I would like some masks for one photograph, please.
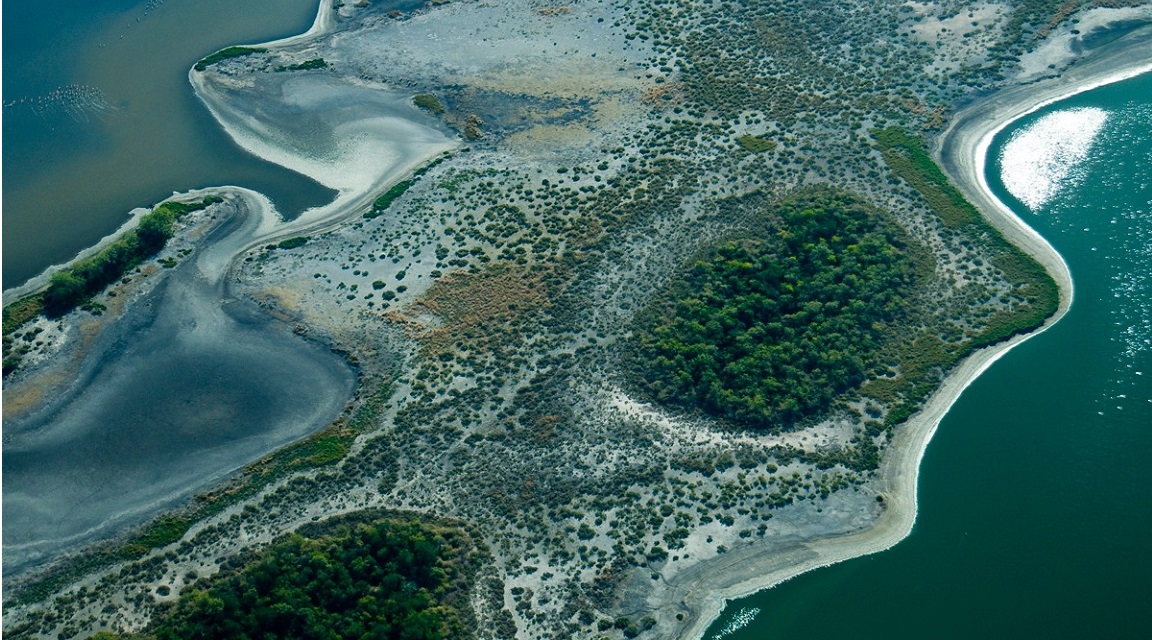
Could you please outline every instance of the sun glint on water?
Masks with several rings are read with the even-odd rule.
[[[1107,119],[1107,112],[1098,108],[1089,107],[1054,112],[1039,119],[1032,125],[1015,133],[1005,145],[1001,153],[1002,180],[1008,191],[1033,211],[1038,210],[1064,188],[1078,182],[1076,167],[1087,158],[1093,142]]]

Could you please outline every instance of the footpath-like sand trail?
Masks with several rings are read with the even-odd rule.
[[[920,461],[941,420],[961,394],[980,374],[1014,347],[1054,325],[1070,308],[1074,294],[1071,274],[1060,253],[992,194],[984,178],[985,158],[993,136],[1018,118],[1072,95],[1152,71],[1147,52],[1152,40],[1152,28],[1141,29],[1095,52],[1058,77],[1031,84],[1005,89],[962,110],[940,137],[935,152],[938,161],[958,187],[1010,241],[1025,250],[1047,269],[1060,286],[1061,298],[1057,313],[1035,332],[974,353],[953,372],[919,412],[898,430],[878,469],[880,491],[888,508],[873,526],[857,533],[815,540],[797,540],[794,546],[782,548],[744,547],[705,562],[670,581],[668,589],[653,596],[653,606],[687,613],[683,638],[701,638],[730,601],[776,585],[808,571],[891,548],[911,532],[917,513],[916,495]]]

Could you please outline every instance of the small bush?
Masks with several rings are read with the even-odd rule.
[[[440,115],[444,114],[446,110],[442,103],[432,94],[423,93],[414,96],[413,101],[417,107],[436,115]]]

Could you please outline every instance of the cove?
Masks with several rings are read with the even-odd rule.
[[[1152,73],[1054,103],[1009,125],[990,146],[987,179],[997,195],[1058,249],[1071,268],[1077,293],[1070,312],[1052,328],[1009,352],[970,386],[944,418],[921,463],[918,518],[912,534],[892,550],[804,574],[774,588],[731,602],[704,638],[800,638],[1145,637],[1152,622],[1146,599],[1152,588],[1152,551],[1146,543],[1152,508],[1146,494],[1146,462],[1152,454],[1152,172]],[[1006,191],[1000,179],[1000,151],[1013,135],[1051,113],[1082,108],[1102,109],[1109,115],[1088,154],[1050,201],[1033,212]],[[760,611],[747,626],[722,634],[740,612]]]
[[[55,264],[63,263],[124,223],[131,208],[152,206],[175,191],[229,184],[248,187],[268,195],[288,217],[331,200],[335,193],[307,177],[251,156],[234,143],[194,96],[186,74],[195,61],[214,50],[237,43],[265,41],[305,32],[315,18],[318,0],[158,0],[146,2],[126,0],[65,0],[48,6],[38,3],[8,3],[4,10],[3,37],[4,80],[3,155],[4,192],[3,287],[8,290]]]

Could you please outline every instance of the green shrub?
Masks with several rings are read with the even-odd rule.
[[[275,246],[280,249],[294,249],[305,245],[308,241],[308,237],[298,236],[292,238],[286,239],[280,242]]]
[[[751,152],[756,153],[766,152],[775,148],[777,144],[773,141],[761,136],[757,136],[750,134],[746,134],[738,137],[737,142],[745,149]]]
[[[231,46],[206,56],[193,65],[196,71],[203,71],[210,66],[224,60],[234,58],[246,56],[251,54],[265,52],[267,49],[260,48],[237,46]]]
[[[437,115],[441,115],[445,113],[446,109],[443,105],[434,95],[425,93],[415,95],[413,101],[416,106],[424,110]]]

